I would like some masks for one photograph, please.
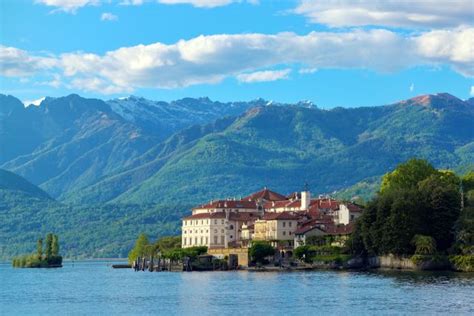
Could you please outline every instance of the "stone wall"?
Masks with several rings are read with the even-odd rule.
[[[212,249],[208,249],[208,254],[218,257],[223,257],[227,256],[227,258],[230,254],[234,254],[237,255],[238,259],[238,265],[244,266],[248,266],[249,260],[248,252],[248,248],[214,248]]]

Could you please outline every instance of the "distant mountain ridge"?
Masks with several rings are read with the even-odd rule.
[[[47,193],[36,186],[32,184],[25,179],[13,173],[6,170],[0,169],[0,194],[5,194],[7,193],[12,195],[17,194],[17,195],[26,196],[43,200],[53,200]]]
[[[260,99],[249,102],[214,102],[206,98],[187,98],[171,102],[153,101],[134,96],[106,101],[83,98],[75,94],[59,98],[47,98],[38,106],[25,108],[19,100],[10,96],[0,95],[0,166],[24,177],[62,201],[84,204],[113,202],[138,203],[153,203],[178,199],[182,202],[193,203],[217,196],[229,196],[251,191],[265,185],[284,192],[297,190],[307,181],[315,192],[329,192],[347,187],[367,178],[381,175],[401,161],[414,157],[429,159],[436,167],[469,168],[474,160],[474,99],[463,101],[449,94],[443,93],[434,95],[425,95],[383,106],[376,107],[321,109],[308,102],[293,104],[280,104]]]

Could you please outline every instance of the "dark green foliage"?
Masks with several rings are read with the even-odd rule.
[[[155,244],[156,249],[159,251],[163,252],[176,248],[181,248],[181,236],[164,236],[159,239]]]
[[[437,249],[436,242],[434,238],[430,236],[419,235],[415,235],[412,241],[415,247],[415,254],[420,255],[431,255],[435,254]]]
[[[308,245],[304,245],[297,247],[294,251],[294,255],[295,257],[308,263],[312,262],[312,255],[313,257],[315,253],[312,246]]]
[[[257,241],[252,243],[251,247],[249,249],[249,254],[251,258],[254,262],[260,263],[264,263],[266,257],[272,256],[275,254],[275,250],[269,243],[261,241]]]
[[[43,241],[41,237],[39,240],[38,238],[37,245],[37,257],[40,261],[43,257]]]
[[[456,226],[456,237],[455,252],[460,253],[466,255],[474,255],[474,171],[470,171],[462,178],[463,196],[464,207],[462,211]]]
[[[192,260],[196,259],[197,256],[204,254],[208,251],[206,246],[194,246],[196,247],[182,248],[177,248],[169,249],[163,252],[162,254],[163,258],[165,258],[177,261],[182,260],[186,257],[188,257]]]
[[[53,237],[51,249],[52,256],[58,256],[59,254],[59,240],[57,235],[53,235]]]
[[[307,263],[319,262],[328,263],[334,262],[337,263],[342,263],[346,261],[350,258],[350,255],[344,254],[344,251],[342,247],[337,247],[328,245],[318,246],[305,245],[299,247],[295,249],[294,254],[298,259],[302,260]]]
[[[401,165],[385,176],[379,194],[368,203],[363,214],[359,219],[356,226],[356,231],[352,239],[351,248],[352,253],[385,254],[410,255],[414,253],[421,255],[430,255],[438,251],[445,254],[452,245],[455,239],[455,226],[460,214],[460,181],[452,172],[436,170],[424,160],[412,159]]]
[[[52,257],[52,249],[53,235],[50,233],[49,232],[46,236],[45,247],[45,256],[46,260],[47,260]]]

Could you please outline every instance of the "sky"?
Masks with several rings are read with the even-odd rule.
[[[428,93],[448,92],[462,99],[474,96],[474,0],[421,0],[417,1],[369,0],[329,0],[323,1],[255,0],[0,0],[0,93],[11,94],[28,103],[46,96],[56,97],[76,93],[86,97],[106,99],[135,95],[151,99],[168,101],[188,97],[206,97],[220,101],[250,100],[259,98],[289,103],[308,100],[323,108],[382,105]]]

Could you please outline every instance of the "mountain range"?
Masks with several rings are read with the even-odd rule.
[[[415,157],[428,158],[436,167],[465,168],[474,161],[474,108],[472,99],[463,101],[449,94],[426,95],[384,106],[355,108],[321,109],[306,101],[296,104],[277,104],[262,100],[224,103],[213,102],[207,98],[192,99],[188,98],[168,103],[152,101],[134,96],[106,101],[83,98],[75,94],[59,98],[47,98],[38,106],[24,106],[17,98],[0,94],[0,167],[24,177],[50,194],[53,198],[70,203],[89,204],[113,202],[134,203],[154,203],[179,199],[189,202],[198,202],[217,196],[229,196],[244,193],[267,185],[283,192],[298,190],[307,182],[313,191],[321,193],[343,189],[367,178],[381,175],[408,158]]]
[[[373,193],[381,176],[403,161],[413,157],[425,158],[438,168],[450,168],[462,173],[474,166],[474,99],[462,100],[446,93],[421,96],[387,105],[371,107],[323,109],[311,103],[281,104],[260,99],[248,102],[214,102],[206,98],[187,98],[171,102],[153,101],[134,96],[106,101],[73,95],[57,98],[46,97],[39,105],[24,106],[20,100],[12,96],[0,95],[0,170],[0,191],[9,202],[0,207],[4,219],[9,220],[8,212],[21,213],[27,220],[29,211],[49,219],[49,226],[59,216],[65,220],[61,225],[65,235],[73,225],[94,223],[91,227],[121,227],[109,233],[117,236],[125,231],[140,232],[139,228],[161,230],[154,223],[171,223],[164,232],[177,232],[177,219],[191,206],[212,198],[238,197],[267,186],[275,190],[288,193],[299,190],[307,183],[313,193],[329,193],[337,191],[347,199],[356,195],[369,196]],[[25,211],[16,204],[26,192],[38,204],[54,205],[55,212],[43,213],[40,209]],[[111,248],[94,256],[122,254],[133,240],[134,234]],[[86,253],[98,239],[91,238],[91,244],[71,248],[70,254]],[[26,227],[27,223],[17,223],[2,236],[9,238]],[[63,214],[70,214],[75,220],[66,219]],[[127,214],[126,226],[120,215]],[[102,222],[96,218],[97,213],[102,214]]]

